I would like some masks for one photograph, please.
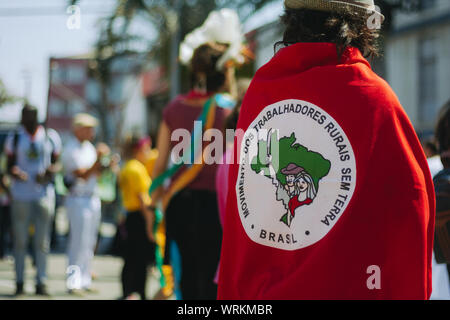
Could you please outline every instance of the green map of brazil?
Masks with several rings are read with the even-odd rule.
[[[258,154],[254,156],[251,162],[251,169],[256,173],[271,179],[273,184],[277,189],[277,200],[282,201],[286,211],[280,220],[290,227],[292,221],[295,216],[295,209],[302,206],[311,204],[319,191],[321,179],[329,174],[331,167],[331,162],[323,157],[320,153],[310,150],[305,146],[299,143],[294,133],[287,137],[283,137],[278,140],[276,131],[270,130],[268,135],[267,140],[258,140],[257,150]]]

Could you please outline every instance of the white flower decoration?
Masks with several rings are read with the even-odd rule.
[[[238,63],[241,64],[245,62],[245,58],[241,53],[242,45],[244,41],[244,37],[238,14],[233,9],[222,9],[219,11],[212,11],[202,26],[194,30],[186,36],[180,47],[180,61],[184,64],[189,64],[195,50],[196,49],[203,44],[210,42],[215,42],[229,44],[227,51],[222,56],[217,63],[216,68],[221,71],[228,60],[234,60]]]

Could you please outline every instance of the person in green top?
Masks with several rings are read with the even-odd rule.
[[[151,140],[145,137],[139,137],[135,136],[128,139],[124,148],[124,154],[127,161],[121,171],[119,177],[119,185],[121,190],[123,206],[127,211],[123,238],[124,242],[123,251],[124,264],[121,275],[123,294],[123,299],[131,299],[133,293],[138,293],[142,300],[146,300],[146,292],[147,266],[155,263],[155,235],[154,237],[155,208],[151,207],[151,199],[148,193],[152,181],[145,166],[148,154],[151,150],[150,146]]]

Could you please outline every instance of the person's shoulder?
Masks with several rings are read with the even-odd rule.
[[[21,125],[16,128],[9,131],[6,138],[7,140],[11,140],[12,141],[16,139],[20,139],[21,137],[26,135],[26,132],[24,128]]]
[[[139,161],[135,159],[130,159],[132,160],[127,161],[121,171],[123,175],[127,175],[140,176],[147,174],[147,172],[145,166]]]
[[[446,168],[440,171],[435,175],[433,179],[434,183],[438,183],[440,181],[449,181],[450,183],[450,169],[448,168]]]
[[[387,81],[371,69],[368,72],[370,76],[368,80],[370,86],[374,88],[375,92],[376,93],[380,95],[379,98],[380,100],[384,100],[397,103],[399,105],[397,96],[392,88]]]
[[[56,148],[58,152],[59,153],[62,147],[62,141],[60,136],[58,132],[55,130],[51,128],[47,128],[46,131],[47,136],[49,139],[53,144],[54,148]]]
[[[358,107],[367,109],[367,112],[371,114],[376,115],[378,119],[393,119],[397,118],[406,119],[408,118],[404,109],[398,97],[388,82],[369,67],[365,65],[363,66],[354,67],[353,71],[357,73],[355,76],[355,81],[349,85],[350,92],[355,95],[359,95],[360,101],[364,101],[367,102]]]
[[[439,155],[435,155],[427,159],[428,165],[429,163],[430,168],[433,168],[437,173],[441,171],[443,169],[443,165],[441,159]]]
[[[55,129],[51,128],[45,128],[46,132],[49,137],[49,138],[54,139],[60,139],[60,135],[59,134]]]
[[[159,155],[159,150],[157,149],[151,149],[150,154],[149,158],[150,157],[152,159],[157,158]]]
[[[14,138],[16,136],[19,134],[19,130],[17,129],[13,130],[12,130],[8,132],[7,132],[5,140],[5,144],[7,144],[11,142]]]
[[[86,148],[90,150],[91,151],[95,151],[96,153],[96,146],[91,141],[87,140],[85,141],[84,141],[82,145]]]
[[[149,156],[147,160],[147,163],[151,163],[156,160],[159,156],[159,150],[157,149],[153,149],[149,152]]]
[[[17,143],[20,138],[20,136],[24,134],[24,131],[21,125],[18,127],[9,131],[6,136],[4,143],[4,151],[8,154],[12,153],[13,152],[14,144]]]
[[[78,144],[77,150],[79,150],[79,156],[82,157],[90,157],[88,158],[95,157],[96,160],[97,158],[97,147],[90,141],[87,140],[83,142]]]
[[[68,147],[72,147],[76,145],[77,145],[75,137],[72,135],[70,135],[65,142],[66,149]]]
[[[447,191],[449,191],[450,187],[450,169],[443,169],[434,176],[433,181],[434,188],[436,193]]]
[[[187,106],[184,99],[185,95],[179,95],[170,101],[162,111],[163,119],[169,126],[170,128],[174,124],[171,122],[180,117],[182,117],[185,112]]]
[[[123,168],[123,170],[130,170],[134,171],[139,169],[142,165],[143,166],[138,160],[134,159],[129,159],[125,164]]]
[[[120,176],[124,176],[127,175],[127,174],[130,170],[131,164],[130,166],[130,161],[126,161],[123,165],[120,170]]]
[[[180,108],[181,107],[185,106],[184,99],[185,95],[180,94],[170,101],[169,102],[164,109],[165,110],[175,110]]]
[[[71,155],[78,152],[80,148],[80,144],[76,139],[74,136],[70,136],[65,142],[63,150],[63,155]]]

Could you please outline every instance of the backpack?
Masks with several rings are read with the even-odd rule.
[[[14,133],[13,140],[13,148],[11,158],[10,166],[8,169],[15,165],[17,162],[17,152],[16,154],[18,143],[19,143],[20,135],[18,130],[17,129]],[[46,128],[44,128],[46,142],[50,142],[52,145],[52,153],[55,147],[53,141],[49,138],[48,133]],[[54,183],[53,181],[50,183]]]
[[[436,211],[435,232],[434,251],[437,264],[438,263],[443,263],[450,264],[450,175],[446,174],[446,175],[439,174],[435,177],[434,181],[436,193]]]

